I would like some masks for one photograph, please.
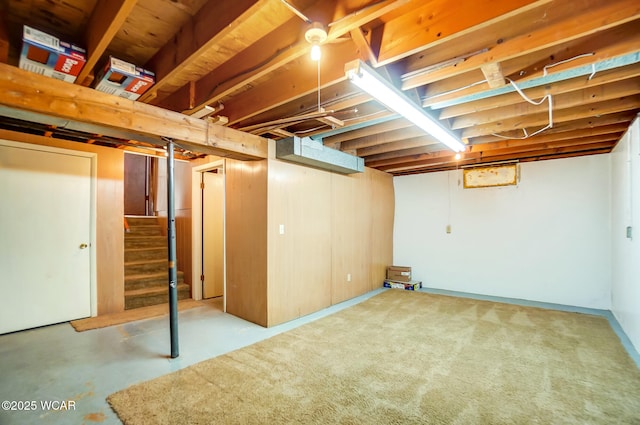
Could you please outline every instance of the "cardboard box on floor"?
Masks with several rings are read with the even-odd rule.
[[[96,77],[96,82],[95,89],[100,91],[126,98],[130,100],[136,100],[152,86],[155,82],[155,74],[152,72],[125,61],[110,56],[105,65]]]
[[[80,47],[70,43],[62,41],[56,37],[28,26],[24,24],[23,33],[23,43],[21,53],[19,60],[19,68],[42,75],[51,77],[73,83],[82,69],[86,62],[86,50]]]
[[[411,281],[411,267],[401,266],[389,266],[387,269],[387,280],[391,280],[403,282],[407,282]]]

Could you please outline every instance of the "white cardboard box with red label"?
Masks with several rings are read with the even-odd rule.
[[[19,67],[35,73],[73,83],[76,79],[82,68],[86,62],[86,50],[73,44],[61,40],[56,37],[41,31],[25,25],[23,29],[23,43],[19,63]]]
[[[152,72],[125,61],[113,57],[109,57],[108,61],[97,76],[96,81],[95,89],[100,91],[126,98],[130,100],[136,100],[152,86],[155,82],[155,74]]]

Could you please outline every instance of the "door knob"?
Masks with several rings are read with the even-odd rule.
[[[86,249],[88,246],[89,245],[85,243],[81,243],[83,244],[80,244],[79,248],[82,249]]]

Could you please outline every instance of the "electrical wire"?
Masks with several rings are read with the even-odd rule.
[[[525,140],[542,132],[548,129],[553,128],[553,114],[552,95],[550,94],[545,95],[540,101],[536,102],[529,98],[517,85],[512,79],[506,78],[523,99],[532,104],[537,106],[542,104],[546,99],[548,102],[548,124],[544,127],[531,134],[527,132],[526,128],[523,127],[524,137],[519,138],[502,136],[496,133],[492,133],[493,136],[505,139]]]
[[[428,99],[433,99],[442,96],[451,94],[470,88],[487,82],[486,78],[485,80],[478,81],[462,87],[454,89],[444,92],[429,96],[422,97],[424,102]]]
[[[590,53],[586,53],[578,55],[558,62],[546,65],[543,69],[543,75],[547,77],[547,68],[549,68],[562,64],[578,59],[583,57],[587,57],[595,55],[596,54],[592,52]]]

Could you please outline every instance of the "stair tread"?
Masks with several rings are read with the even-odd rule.
[[[125,300],[125,310],[129,311],[160,303],[166,303],[169,296],[168,273],[168,255],[167,246],[168,236],[163,234],[163,226],[156,216],[145,216],[125,215],[129,229],[125,234],[124,252],[125,256],[124,296]],[[177,285],[178,299],[189,298],[191,291],[191,286],[184,282],[184,271],[177,271],[178,280]]]
[[[124,290],[125,297],[129,296],[148,295],[163,294],[168,291],[168,287],[154,287],[146,288],[131,290]],[[186,284],[180,284],[176,287],[179,289],[191,288]]]
[[[166,250],[168,248],[165,246],[152,246],[150,247],[145,247],[129,248],[125,248],[125,253],[129,251],[135,251],[154,250],[158,250],[162,249]]]
[[[125,261],[124,265],[127,266],[131,266],[145,264],[161,263],[165,263],[169,261],[166,257],[162,259],[142,260],[129,261]]]
[[[147,279],[163,277],[168,277],[168,270],[163,272],[152,273],[148,273],[133,275],[125,276],[125,281],[130,280]],[[179,274],[184,273],[181,271],[176,272]]]

